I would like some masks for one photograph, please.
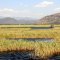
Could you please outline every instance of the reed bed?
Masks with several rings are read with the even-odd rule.
[[[34,54],[37,56],[42,57],[40,58],[45,58],[51,56],[55,53],[60,53],[60,43],[55,41],[53,42],[31,42],[23,40],[10,40],[2,39],[4,40],[0,40],[0,52],[7,51],[16,51],[14,50],[18,51],[22,51],[25,50],[23,51],[28,50],[34,50]]]
[[[56,53],[56,54],[60,53],[60,29],[59,25],[58,28],[55,24],[56,27],[50,29],[44,30],[43,29],[37,30],[32,30],[31,28],[16,28],[15,25],[14,26],[15,28],[0,28],[0,52],[7,51],[18,50],[16,51],[29,50],[34,50],[34,54],[37,56],[44,58],[51,56]],[[51,38],[55,41],[53,42],[32,42],[26,41],[22,39],[18,40],[10,40],[6,38]],[[3,27],[5,26],[3,25],[2,25]],[[18,26],[20,27],[20,25]],[[0,26],[1,27],[1,24]],[[9,25],[8,24],[8,26],[9,26]],[[11,24],[11,26],[12,26],[12,25]],[[27,25],[27,27],[28,27],[28,26]],[[38,27],[38,26],[37,25],[37,27]]]

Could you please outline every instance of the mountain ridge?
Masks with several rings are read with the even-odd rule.
[[[40,19],[39,18],[38,24],[60,24],[60,13],[54,13],[56,14],[49,15],[44,17]]]
[[[25,18],[22,18],[18,19],[10,17],[2,17],[4,18],[0,18],[0,24],[32,24],[37,23],[35,22],[38,21],[31,18],[27,18],[29,19]]]
[[[60,24],[60,13],[56,13],[56,14],[49,15],[44,17],[40,19],[27,18],[23,17],[25,18],[18,18],[6,17],[0,18],[0,24]]]

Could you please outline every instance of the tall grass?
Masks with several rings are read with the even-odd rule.
[[[4,29],[0,28],[0,38],[56,38],[54,39],[59,38],[60,38],[60,29],[52,28],[53,29],[41,30],[33,30],[30,28],[2,28]],[[60,28],[60,27],[59,26],[59,28]]]
[[[17,51],[28,50],[34,50],[36,56],[43,57],[47,57],[53,55],[55,53],[60,53],[60,27],[56,27],[51,29],[45,30],[33,30],[30,28],[0,28],[0,39],[1,37],[0,42],[0,52],[6,51],[19,50]],[[5,38],[53,38],[54,40],[54,42],[31,42],[23,40],[8,40]],[[4,38],[6,39],[1,39]]]
[[[7,51],[17,50],[17,51],[30,50],[34,50],[36,56],[43,57],[41,58],[45,57],[48,57],[54,54],[55,53],[60,53],[60,43],[55,41],[53,42],[31,42],[23,40],[7,40],[3,39],[5,40],[0,40],[0,52]]]

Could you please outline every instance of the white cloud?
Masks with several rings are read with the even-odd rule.
[[[36,4],[35,7],[44,8],[45,8],[55,3],[48,1],[43,1],[43,2]]]
[[[18,10],[6,8],[2,8],[4,9],[0,9],[0,16],[9,17],[29,17],[40,18],[44,16],[44,14],[40,13],[35,13],[31,11],[26,9],[24,10]]]
[[[60,7],[56,8],[53,10],[56,12],[60,12]]]
[[[10,17],[17,17],[26,16],[26,13],[27,15],[29,11],[27,10],[17,10],[5,8],[4,9],[0,9],[0,16],[4,16],[7,17],[5,16]]]
[[[13,9],[3,8],[5,9],[0,9],[0,12],[18,12]]]
[[[5,9],[0,9],[0,16],[15,16],[13,15],[19,12],[17,11],[16,11],[13,9],[3,8]]]

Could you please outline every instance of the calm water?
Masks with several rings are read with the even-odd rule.
[[[10,40],[23,40],[31,42],[53,42],[55,40],[52,38],[7,38]]]
[[[0,53],[0,60],[42,60],[42,58],[40,58],[32,54],[31,52],[26,51],[24,52],[10,52],[6,53],[8,52]],[[51,56],[51,57],[47,59],[49,60],[60,60],[60,55],[56,55],[55,56]]]
[[[42,30],[46,29],[50,29],[54,27],[49,26],[51,27],[0,27],[4,29],[7,28],[7,29],[10,28],[32,28],[30,29],[35,30],[44,29]]]
[[[29,38],[31,39],[27,39],[27,41],[39,42],[53,42],[53,39],[49,38]]]
[[[32,30],[39,30],[41,29],[46,30],[44,29],[48,30],[46,29],[51,29],[51,27],[32,27]]]
[[[34,57],[35,58],[34,60],[37,58],[34,56],[32,56],[34,55],[30,52],[32,51],[25,51],[23,52],[10,52],[6,53],[8,52],[0,53],[0,60],[29,60],[33,58]]]
[[[52,56],[48,59],[51,60],[60,60],[60,53],[59,55],[57,54]]]

